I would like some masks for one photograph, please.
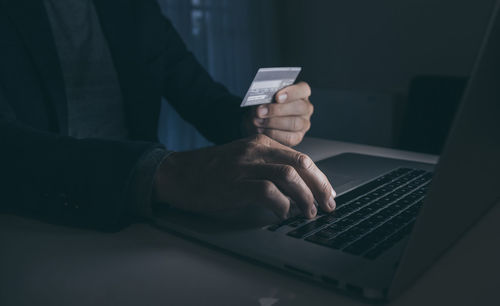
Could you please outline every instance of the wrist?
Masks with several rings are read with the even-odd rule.
[[[175,185],[179,178],[178,173],[179,172],[177,158],[178,152],[171,152],[165,156],[161,162],[156,173],[153,184],[152,197],[153,203],[167,203],[171,204],[174,198],[174,195],[177,188]]]
[[[128,213],[132,216],[138,216],[144,218],[149,218],[152,214],[152,196],[154,180],[162,160],[170,153],[161,146],[157,146],[143,155],[137,163],[131,175],[127,188]]]

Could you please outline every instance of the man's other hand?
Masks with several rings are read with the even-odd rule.
[[[303,82],[284,88],[277,92],[275,96],[275,103],[265,104],[252,108],[245,122],[246,131],[250,134],[264,134],[285,145],[290,146],[295,146],[301,142],[305,134],[311,127],[310,119],[313,112],[313,106],[309,100],[311,94],[311,90],[308,84],[304,82]]]
[[[257,135],[250,138],[240,140],[224,145],[187,152],[173,153],[162,162],[155,179],[153,193],[155,202],[168,203],[174,207],[190,211],[206,213],[216,213],[234,210],[250,205],[261,205],[271,210],[280,218],[286,218],[289,214],[291,203],[295,203],[306,218],[313,218],[318,213],[314,203],[316,199],[320,209],[330,213],[335,207],[335,192],[326,177],[308,156],[281,144],[264,135]]]

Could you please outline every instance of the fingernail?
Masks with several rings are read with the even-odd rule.
[[[287,219],[291,217],[291,212],[289,208],[288,210],[287,210],[283,213],[282,218],[283,220]]]
[[[316,216],[317,210],[315,206],[313,205],[314,206],[310,209],[310,213],[312,217]]]
[[[288,97],[286,93],[284,93],[278,96],[278,102],[285,102],[287,98]]]
[[[335,203],[333,192],[329,199],[328,204],[327,204],[330,209],[333,210],[334,210],[336,206],[336,201]]]
[[[256,122],[258,125],[262,125],[264,123],[264,119],[258,118],[257,117]]]
[[[336,192],[333,188],[332,191],[332,195],[331,195],[334,199],[337,195]]]
[[[258,113],[261,116],[266,116],[264,115],[268,114],[268,110],[267,106],[261,106],[260,108],[259,106]]]

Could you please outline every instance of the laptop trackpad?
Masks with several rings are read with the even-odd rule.
[[[347,185],[354,185],[358,184],[358,180],[354,177],[338,174],[335,174],[331,175],[327,175],[331,184],[334,189],[342,188],[344,190]]]
[[[323,171],[338,194],[353,188],[365,182],[399,167],[411,167],[420,168],[422,164],[408,161],[353,153],[344,153],[317,162],[317,165],[321,171]]]

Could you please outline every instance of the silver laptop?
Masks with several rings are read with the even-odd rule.
[[[436,165],[356,154],[342,154],[319,162],[318,167],[335,183],[337,208],[332,214],[320,213],[313,221],[297,216],[278,223],[272,213],[254,210],[248,211],[244,220],[215,219],[168,209],[155,220],[158,226],[293,273],[365,298],[379,300],[392,299],[413,281],[500,199],[500,23],[498,19],[499,2],[497,2],[471,77],[439,161]]]

